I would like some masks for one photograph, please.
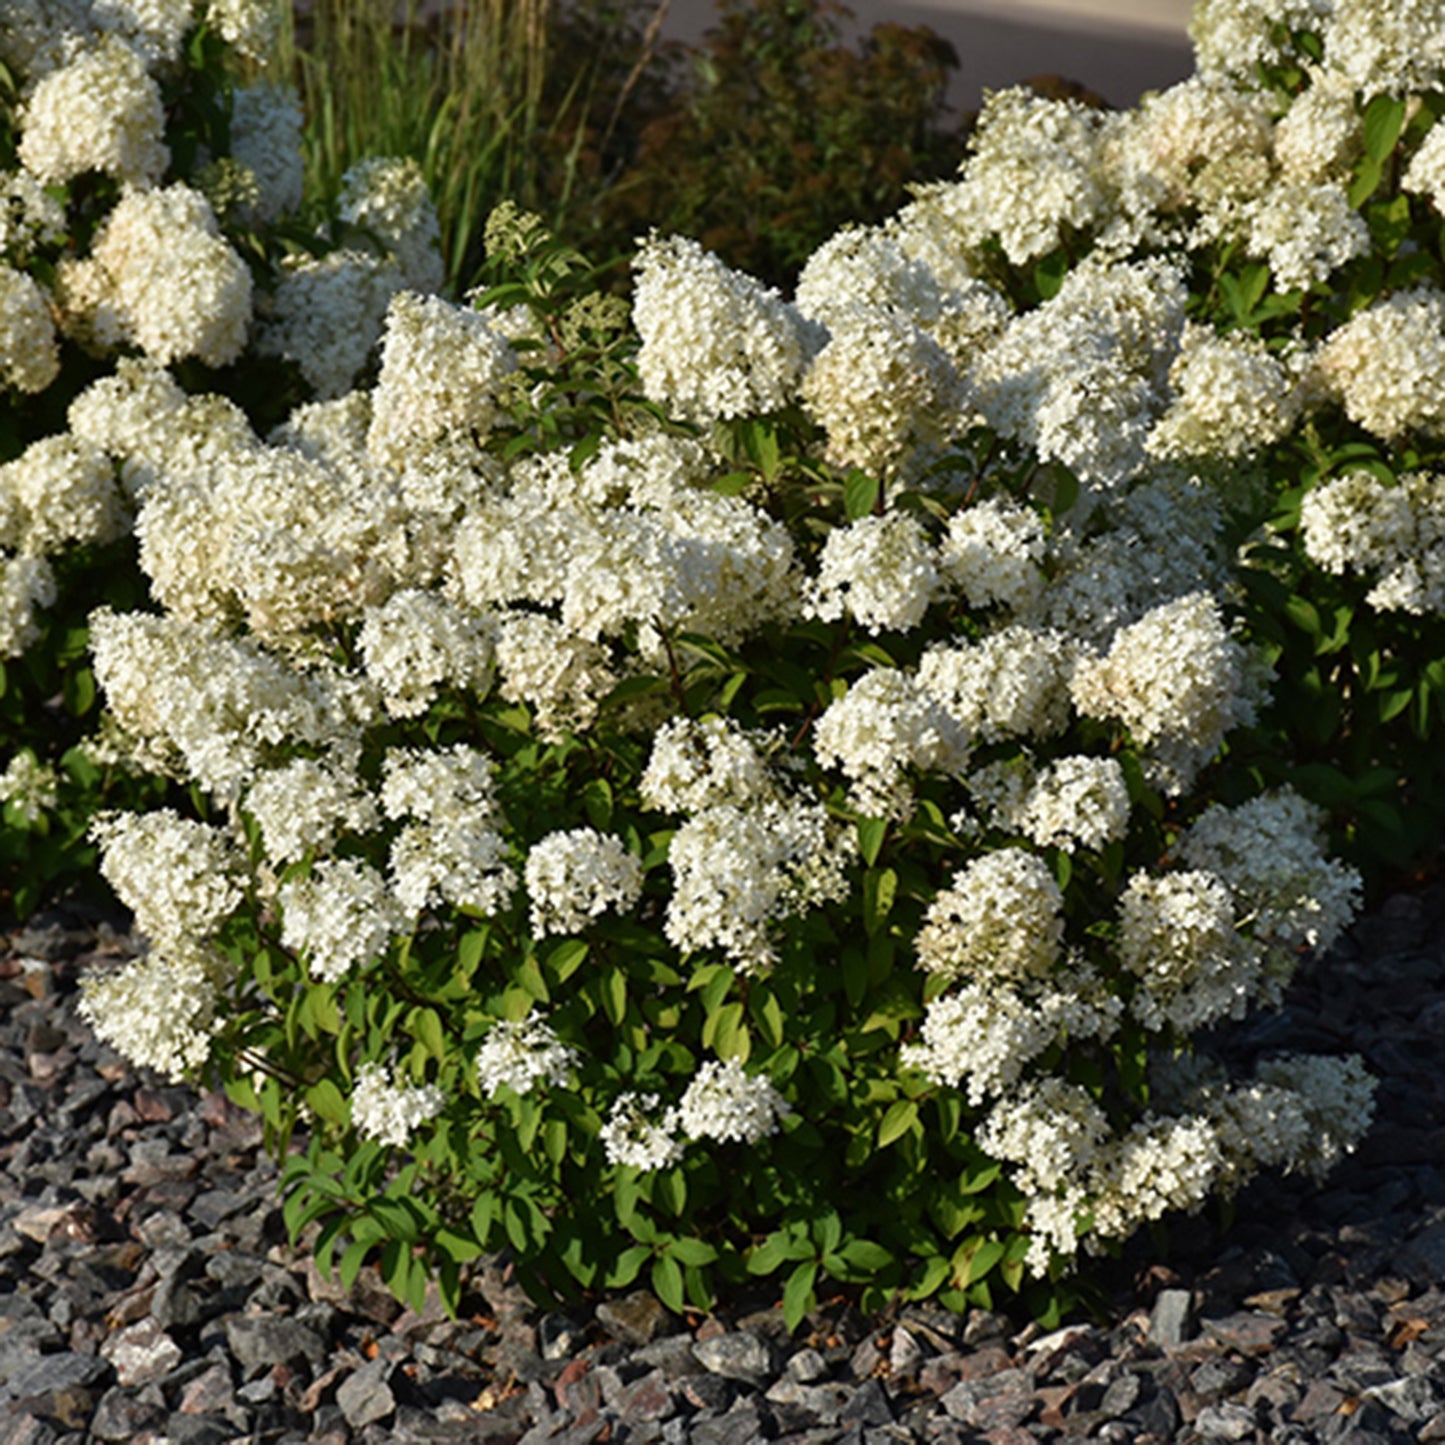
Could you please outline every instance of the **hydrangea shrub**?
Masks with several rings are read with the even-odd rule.
[[[103,868],[149,945],[138,959],[86,981],[85,1010],[98,1031],[139,1063],[219,1084],[262,1115],[278,1152],[305,1131],[283,1174],[288,1223],[345,1282],[373,1257],[398,1295],[419,1303],[430,1278],[455,1308],[467,1261],[505,1245],[538,1296],[646,1282],[672,1308],[701,1307],[748,1274],[775,1278],[793,1324],[829,1279],[959,1307],[1028,1288],[1046,1311],[1082,1251],[1112,1248],[1143,1224],[1233,1193],[1263,1168],[1325,1173],[1368,1127],[1373,1087],[1357,1058],[1268,1057],[1237,1078],[1209,1053],[1207,1031],[1277,1002],[1301,955],[1337,938],[1360,901],[1360,876],[1328,855],[1323,811],[1286,786],[1219,801],[1206,785],[1222,754],[1268,707],[1271,660],[1240,625],[1228,487],[1150,449],[1191,331],[1186,273],[1165,255],[1080,264],[1032,306],[978,272],[963,223],[931,195],[879,233],[849,233],[819,254],[793,304],[682,239],[643,243],[634,308],[592,292],[584,262],[515,210],[494,215],[488,239],[499,282],[470,307],[400,295],[390,305],[376,383],[299,409],[265,440],[217,401],[178,400],[153,369],[127,367],[76,402],[115,464],[146,471],[135,527],[159,610],[92,617],[94,667],[130,755],[193,785],[205,818],[159,809],[102,818]],[[145,390],[174,405],[181,446],[134,422]]]
[[[102,433],[107,425],[148,426],[162,447],[180,431],[195,440],[217,423],[220,391],[262,428],[283,418],[296,401],[349,388],[376,342],[392,294],[440,284],[436,221],[414,165],[376,160],[348,176],[335,223],[321,228],[302,217],[301,113],[294,92],[267,79],[265,64],[279,15],[271,0],[58,3],[18,0],[0,15],[0,670],[0,789],[8,805],[0,842],[7,909],[24,915],[58,877],[94,864],[83,835],[97,800],[155,791],[122,778],[121,758],[93,733],[99,716],[86,651],[85,617],[100,603],[126,612],[146,603],[146,582],[136,564],[132,520],[148,479],[143,463],[117,469]],[[139,366],[167,396],[132,387],[135,415],[90,426],[72,410],[81,393]]]

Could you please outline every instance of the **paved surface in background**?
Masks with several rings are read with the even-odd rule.
[[[911,26],[928,26],[953,44],[961,62],[950,89],[949,102],[959,112],[978,108],[984,89],[1001,89],[1035,75],[1057,74],[1089,86],[1116,107],[1132,106],[1144,91],[1164,87],[1187,77],[1193,70],[1192,50],[1181,19],[1172,29],[1109,24],[1081,11],[1075,18],[1018,5],[1011,16],[961,3],[895,3],[891,0],[848,0],[854,17],[849,34],[866,33],[876,23],[888,21]],[[697,42],[714,21],[714,0],[671,0],[663,34],[678,40]],[[1175,4],[1165,6],[1165,14],[1178,12]]]

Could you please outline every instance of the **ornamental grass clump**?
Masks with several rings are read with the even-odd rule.
[[[179,513],[216,483],[206,472],[237,434],[270,427],[304,398],[349,390],[377,341],[391,296],[440,284],[437,221],[414,162],[371,161],[352,168],[331,222],[303,212],[302,113],[293,90],[271,81],[266,65],[280,13],[270,0],[172,0],[60,5],[18,0],[0,14],[0,749],[5,820],[0,829],[0,907],[23,916],[51,889],[83,879],[95,860],[85,843],[86,821],[98,805],[158,796],[156,785],[125,778],[120,757],[95,732],[99,718],[84,619],[101,602],[123,612],[145,604],[148,585],[164,603],[187,586],[184,552],[136,565],[132,521],[152,474],[152,448],[189,478],[168,500]],[[237,537],[189,536],[187,546],[239,545]],[[127,464],[113,462],[124,434]]]
[[[139,1064],[218,1085],[261,1114],[284,1167],[287,1223],[348,1284],[371,1258],[398,1295],[419,1304],[432,1278],[455,1309],[467,1262],[505,1245],[538,1297],[646,1283],[673,1309],[704,1308],[747,1275],[774,1276],[794,1326],[829,1281],[859,1285],[868,1308],[901,1294],[960,1308],[1021,1289],[1040,1313],[1057,1312],[1082,1253],[1114,1248],[1142,1225],[1232,1194],[1263,1168],[1325,1173],[1368,1127],[1373,1087],[1357,1058],[1273,1057],[1234,1077],[1211,1054],[1207,1033],[1277,1001],[1303,954],[1337,938],[1359,905],[1359,874],[1329,856],[1324,813],[1287,787],[1219,800],[1208,786],[1225,749],[1268,705],[1269,660],[1240,626],[1225,488],[1147,447],[1186,334],[1187,270],[1177,258],[1091,262],[1052,302],[1025,307],[998,282],[942,271],[905,291],[818,320],[685,242],[643,242],[635,318],[533,219],[504,206],[488,225],[496,284],[467,307],[401,295],[390,305],[376,383],[299,409],[265,440],[237,424],[210,430],[201,456],[117,425],[105,445],[115,466],[145,471],[135,522],[160,609],[92,617],[94,663],[116,732],[137,759],[193,785],[202,818],[156,813],[98,823],[107,875],[137,916],[141,956],[86,981],[86,1016]],[[1053,334],[1081,339],[1040,384],[1017,385],[995,352],[1034,356]],[[137,368],[81,401],[127,414],[154,374]],[[1073,393],[1124,376],[1125,436]],[[876,341],[876,366],[834,366],[829,350]]]

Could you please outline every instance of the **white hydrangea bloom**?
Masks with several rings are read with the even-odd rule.
[[[1086,524],[1063,524],[1051,539],[1051,582],[1044,599],[1044,614],[1051,625],[1083,643],[1104,649],[1121,627],[1137,621],[1162,601],[1204,590],[1218,591],[1230,575],[1222,540],[1224,528],[1220,491],[1184,473],[1168,472],[1122,496],[1111,495],[1100,505],[1109,527],[1097,535]]]
[[[911,318],[893,309],[856,305],[832,315],[829,339],[813,359],[800,386],[803,404],[827,434],[827,455],[834,464],[880,474],[903,465],[915,450],[941,444],[960,425],[966,389],[949,356],[934,338]]]
[[[1016,823],[1018,830],[1039,847],[1058,847],[1070,852],[1076,846],[1097,850],[1112,841],[1121,841],[1127,836],[1130,802],[1122,766],[1114,759],[1073,756],[1056,759],[1029,787],[1020,801]]]
[[[493,766],[487,755],[461,744],[433,753],[402,749],[389,751],[383,763],[382,808],[390,818],[415,820],[396,837],[390,857],[393,893],[413,915],[442,901],[490,915],[506,905],[516,884],[515,874],[507,861],[507,843],[501,832],[502,818],[495,799]]]
[[[1348,1153],[1352,1152],[1373,1121],[1376,1080],[1368,1074],[1362,1059],[1357,1054],[1340,1057],[1289,1055],[1259,1062],[1255,1072],[1261,1083],[1287,1089],[1297,1096],[1310,1125],[1304,1146],[1291,1162],[1320,1180]]]
[[[193,7],[189,0],[92,0],[91,19],[101,29],[118,35],[152,67],[178,59],[182,39],[194,22]]]
[[[1007,737],[1046,738],[1059,733],[1067,724],[1069,709],[1069,679],[1073,664],[1073,648],[1060,633],[1013,624],[985,637],[980,643],[951,647],[944,645],[931,646],[921,657],[917,675],[917,689],[943,709],[965,736],[992,741]]]
[[[1401,180],[1402,190],[1427,196],[1437,213],[1445,212],[1445,161],[1445,125],[1437,121],[1431,128],[1411,159]]]
[[[1022,849],[1007,847],[985,854],[955,873],[948,887],[940,890],[929,904],[914,943],[919,968],[950,980],[962,978],[1011,980],[1045,975],[1060,958],[1064,936],[1063,897],[1055,880],[1042,859]]]
[[[1171,1210],[1194,1211],[1210,1196],[1224,1161],[1216,1132],[1206,1118],[1144,1118],[1122,1137],[1103,1146],[1094,1161],[1093,1213],[1096,1233],[1103,1238],[1123,1238],[1133,1233],[1140,1224],[1158,1219]]]
[[[905,776],[909,770],[961,773],[967,764],[971,735],[935,697],[908,675],[896,669],[875,668],[852,683],[847,693],[831,702],[814,724],[811,737],[815,758],[822,767],[839,766],[850,782],[853,805],[867,816],[904,817],[912,811],[912,795]]]
[[[1076,971],[1059,989],[1038,983],[1014,986],[993,977],[969,984],[928,1004],[917,1042],[905,1044],[899,1050],[900,1063],[949,1088],[960,1089],[974,1107],[1013,1088],[1028,1065],[1066,1034],[1075,1037],[1106,1037],[1118,1026],[1118,1001],[1105,994],[1097,979]]]
[[[1377,436],[1391,441],[1416,428],[1434,436],[1445,432],[1445,293],[1426,285],[1387,296],[1358,313],[1329,336],[1317,355],[1319,374],[1342,403],[1348,416]]]
[[[0,261],[0,384],[28,393],[44,391],[58,375],[60,363],[57,335],[51,313],[51,304],[45,292],[31,276]]]
[[[949,520],[948,531],[941,550],[940,563],[944,575],[975,609],[998,605],[1018,614],[1031,611],[1043,591],[1046,542],[1042,520],[1037,512],[1006,497],[991,497],[959,509]]]
[[[293,878],[283,883],[277,893],[282,915],[282,941],[285,946],[305,955],[311,977],[322,982],[337,982],[354,969],[365,966],[389,948],[393,935],[402,933],[410,923],[380,872],[358,859],[322,859],[308,876]]]
[[[406,281],[397,265],[361,249],[341,248],[320,257],[288,257],[271,298],[270,311],[258,334],[258,350],[296,363],[309,386],[322,399],[338,398],[350,388],[380,336],[392,297],[406,288]]]
[[[398,1148],[405,1147],[418,1127],[437,1116],[445,1105],[446,1097],[440,1088],[434,1084],[416,1085],[393,1083],[390,1072],[383,1064],[362,1063],[357,1071],[350,1102],[351,1120],[360,1137]]]
[[[525,703],[532,709],[539,736],[553,742],[570,731],[585,732],[595,719],[602,700],[619,682],[611,667],[607,652],[597,644],[578,637],[548,617],[533,613],[507,612],[501,618],[496,643],[496,659],[501,678],[500,695],[508,701]]]
[[[1312,73],[1310,87],[1296,96],[1273,130],[1273,155],[1287,180],[1312,183],[1326,181],[1347,183],[1351,170],[1363,153],[1363,124],[1356,106],[1354,85],[1335,71],[1317,70]],[[1408,172],[1404,185],[1410,189]]]
[[[713,717],[696,720],[684,717],[668,720],[655,734],[651,753],[638,787],[644,806],[662,813],[691,813],[722,804],[743,807],[772,795],[775,789],[767,768],[765,737],[746,731],[729,718]]]
[[[0,553],[0,659],[18,657],[41,635],[35,609],[51,607],[58,597],[54,575],[45,558],[30,556],[5,556]]]
[[[653,236],[645,241],[634,260],[633,320],[642,343],[636,362],[645,394],[687,420],[709,421],[777,411],[792,401],[814,340],[805,321],[770,288],[728,267],[690,238]]]
[[[112,209],[96,237],[89,260],[62,271],[62,288],[76,325],[103,347],[115,341],[132,341],[163,366],[191,355],[212,366],[223,366],[236,359],[244,346],[251,313],[251,274],[246,265],[223,237],[210,205],[200,193],[180,183],[161,190],[129,190]]]
[[[519,1095],[527,1093],[540,1082],[560,1087],[566,1085],[580,1063],[578,1052],[562,1042],[544,1019],[529,1015],[521,1020],[498,1020],[488,1032],[478,1052],[476,1063],[479,1086],[486,1097],[493,1099],[504,1086]]]
[[[231,982],[231,968],[215,950],[170,949],[152,950],[114,971],[92,971],[83,977],[79,1013],[102,1041],[109,1043],[136,1066],[154,1069],[178,1083],[206,1064],[219,1023],[217,1013],[223,991]]]
[[[670,1167],[680,1161],[684,1152],[684,1142],[678,1137],[679,1119],[677,1108],[668,1109],[658,1118],[659,1096],[654,1093],[625,1092],[616,1098],[599,1133],[608,1163],[647,1172]]]
[[[778,955],[770,933],[778,924],[824,902],[841,900],[848,892],[846,870],[852,856],[851,836],[831,823],[825,809],[819,804],[768,799],[744,808],[722,804],[703,809],[683,823],[672,836],[668,856],[675,883],[663,927],[669,942],[687,952],[718,947],[744,973],[760,973],[775,964]]]
[[[1099,141],[1105,125],[1104,113],[1071,99],[1044,99],[1025,86],[987,93],[970,146],[972,153],[962,169],[962,179],[949,190],[949,203],[968,245],[974,249],[985,237],[995,237],[1011,263],[1022,266],[1055,249],[1074,233],[1089,231],[1107,211],[1108,197],[1099,155]]]
[[[66,433],[59,433],[34,442],[15,460],[0,466],[0,512],[15,509],[24,550],[31,553],[50,553],[67,543],[102,544],[116,539],[126,531],[126,520],[111,461],[104,453]]]
[[[1034,447],[1042,459],[1064,462],[1086,483],[1108,488],[1121,486],[1143,468],[1146,437],[1167,396],[1167,378],[1183,328],[1186,291],[1180,273],[1172,263],[1156,258],[1114,266],[1086,263],[1069,272],[1056,296],[1013,321],[1000,341],[985,353],[972,373],[978,407],[989,424],[1004,435]]]
[[[1219,337],[1209,328],[1189,323],[1168,377],[1173,394],[1167,410],[1149,434],[1145,445],[1150,455],[1161,458],[1212,457],[1234,458],[1250,454],[1286,435],[1298,420],[1304,401],[1302,389],[1289,367],[1258,338],[1239,334]]]
[[[1272,126],[1269,96],[1197,74],[1143,99],[1137,108],[1117,118],[1104,144],[1110,180],[1118,192],[1118,210],[1104,239],[1105,249],[1127,253],[1139,239],[1160,246],[1185,238],[1198,244],[1237,230],[1239,207],[1267,189],[1272,178],[1269,154]]]
[[[1383,92],[1401,96],[1436,88],[1445,65],[1445,32],[1435,0],[1392,0],[1388,3],[1371,3],[1367,0],[1334,0],[1325,37],[1325,65],[1341,73],[1365,96]]]
[[[32,824],[57,805],[59,797],[59,779],[54,767],[39,761],[31,748],[24,748],[13,754],[0,777],[0,804],[12,806],[25,823]]]
[[[1136,743],[1148,751],[1157,780],[1171,793],[1181,792],[1196,771],[1213,757],[1227,731],[1252,719],[1253,711],[1246,689],[1244,649],[1229,637],[1213,596],[1201,591],[1152,609],[1140,621],[1118,631],[1107,654],[1079,659],[1071,683],[1071,694],[1080,714],[1095,718],[1118,718],[1129,730]]]
[[[839,319],[845,322],[852,307],[892,308],[927,328],[937,321],[944,309],[947,293],[925,263],[904,253],[897,240],[881,227],[846,226],[814,251],[801,271],[792,303],[801,315],[830,329]]]
[[[1371,242],[1367,223],[1350,204],[1344,186],[1332,183],[1290,183],[1273,185],[1246,209],[1246,245],[1251,254],[1268,260],[1277,287],[1283,290],[1321,286],[1346,262],[1369,251]]]
[[[1323,32],[1338,0],[1198,0],[1188,30],[1194,43],[1197,67],[1206,74],[1252,78],[1260,62],[1276,63],[1282,58],[1275,39],[1279,30]]]
[[[1327,950],[1351,923],[1361,903],[1362,879],[1356,870],[1326,856],[1323,812],[1290,789],[1280,789],[1231,808],[1213,803],[1186,832],[1178,844],[1179,855],[1194,868],[1208,870],[1229,884],[1241,912],[1250,919],[1252,936],[1284,950]]]
[[[406,289],[425,293],[440,290],[445,274],[440,249],[440,225],[420,164],[412,158],[372,157],[357,162],[343,176],[338,201],[341,219],[369,231],[386,247],[401,274]]]
[[[47,184],[64,183],[92,169],[107,172],[122,181],[140,184],[157,181],[171,159],[162,139],[165,119],[160,92],[141,55],[117,37],[108,36],[39,79],[22,108],[18,156],[27,169]]]
[[[375,801],[362,788],[359,779],[330,764],[300,757],[281,766],[258,773],[246,793],[243,806],[260,827],[265,855],[275,863],[301,862],[309,853],[325,853],[342,833],[362,834],[375,828],[380,820]]]
[[[1371,473],[1353,472],[1330,480],[1306,492],[1301,505],[1301,528],[1306,554],[1325,570],[1338,575],[1351,570],[1375,581],[1366,599],[1377,610],[1402,610],[1426,616],[1445,609],[1445,478],[1424,474],[1408,474],[1389,487]]]
[[[610,908],[622,913],[633,906],[642,893],[643,877],[641,863],[620,840],[587,827],[547,834],[529,850],[523,876],[530,903],[530,927],[535,937],[581,932],[593,918]]]
[[[169,808],[142,813],[111,813],[97,816],[90,833],[102,850],[100,871],[134,915],[137,930],[166,949],[173,950],[209,938],[242,902],[241,860],[231,840],[217,828],[183,818]]]
[[[1192,871],[1157,875],[1134,874],[1119,900],[1119,958],[1124,967],[1142,982],[1131,1003],[1133,1013],[1150,1029],[1168,1025],[1186,1034],[1223,1017],[1242,1018],[1259,988],[1263,949],[1239,935],[1233,898],[1224,881],[1208,871]]]
[[[490,682],[493,658],[493,627],[490,619],[469,609],[461,608],[426,590],[408,589],[393,594],[382,605],[366,609],[357,641],[367,674],[376,684],[388,713],[394,717],[417,717],[428,709],[439,688],[449,686],[483,695]]]
[[[1058,1078],[1030,1081],[994,1104],[977,1137],[978,1145],[995,1158],[1017,1165],[1014,1180],[1026,1195],[1051,1193],[1084,1177],[1101,1146],[1111,1137],[1107,1118],[1086,1089]]]
[[[863,516],[829,532],[821,552],[817,577],[810,582],[803,606],[804,615],[831,621],[850,615],[875,635],[884,630],[908,631],[917,626],[941,590],[937,551],[916,518],[907,513],[891,512],[881,516]]]
[[[241,218],[249,222],[272,222],[297,209],[303,200],[304,166],[301,148],[303,116],[297,95],[292,88],[268,83],[237,87],[232,93],[232,110],[230,126],[231,159],[248,174],[254,198],[242,209]]]
[[[679,1127],[689,1138],[753,1144],[777,1132],[782,1120],[790,1116],[793,1110],[765,1076],[747,1074],[736,1060],[704,1060],[676,1108]]]
[[[39,245],[53,245],[61,241],[67,229],[66,208],[45,189],[40,179],[22,167],[12,171],[0,171],[0,252],[19,259]],[[8,307],[0,304],[0,314],[4,314]]]
[[[497,333],[483,314],[452,305],[438,297],[402,292],[393,298],[386,316],[381,372],[372,396],[373,418],[367,446],[373,458],[400,470],[410,454],[452,432],[484,441],[498,416],[497,393],[504,379],[516,368],[516,357],[506,339]]]

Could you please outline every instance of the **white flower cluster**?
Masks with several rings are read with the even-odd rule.
[[[159,87],[148,71],[144,57],[117,36],[102,38],[38,80],[20,113],[19,159],[29,171],[46,184],[64,183],[89,170],[105,171],[120,181],[138,184],[157,181],[171,159],[163,140],[165,118]]]
[[[25,273],[0,262],[0,382],[23,392],[34,393],[45,390],[57,376],[60,367],[58,340],[46,294],[34,279]]]
[[[948,886],[937,893],[928,908],[914,944],[920,968],[949,980],[961,978],[1011,980],[1045,976],[1060,958],[1064,932],[1062,892],[1041,858],[1019,848],[1002,848],[978,858],[956,873]]]
[[[1014,320],[999,341],[985,353],[972,373],[978,408],[993,428],[1034,448],[1042,459],[1065,462],[1084,483],[1107,488],[1122,486],[1144,467],[1147,435],[1165,406],[1168,374],[1183,332],[1185,292],[1182,276],[1170,262],[1154,260],[1114,265],[1083,263],[1068,274],[1056,296]]]
[[[83,977],[79,1012],[102,1040],[110,1044],[135,1065],[152,1068],[177,1082],[201,1069],[209,1057],[213,1039],[219,1027],[218,1010],[233,973],[223,957],[213,949],[154,949],[114,971],[93,970]]]
[[[330,858],[318,861],[309,874],[282,882],[277,895],[282,915],[282,943],[305,956],[311,976],[320,982],[337,983],[353,970],[366,966],[388,949],[393,937],[407,929],[408,919],[401,904],[392,894],[383,875],[363,860]]]
[[[691,1138],[752,1144],[776,1132],[782,1120],[793,1111],[764,1075],[748,1075],[735,1059],[703,1061],[679,1103],[677,1114],[679,1127]]]
[[[179,182],[162,190],[133,190],[123,195],[96,235],[90,256],[62,267],[59,278],[65,327],[101,352],[132,342],[161,365],[192,356],[216,368],[236,360],[244,347],[251,314],[252,283],[249,268],[221,234],[214,212],[202,194]]]
[[[381,803],[388,818],[407,821],[391,847],[390,864],[394,897],[414,916],[443,902],[488,916],[507,904],[517,879],[507,860],[508,844],[501,830],[502,818],[495,797],[493,768],[490,759],[481,751],[459,744],[445,751],[391,750],[384,760]]]
[[[170,809],[137,814],[111,813],[97,817],[91,833],[102,849],[101,872],[134,915],[137,930],[157,945],[172,948],[210,938],[242,901],[241,860],[226,833],[208,825],[182,818]]]
[[[1318,369],[1325,384],[1338,399],[1349,417],[1379,437],[1390,440],[1416,429],[1431,435],[1445,434],[1445,295],[1431,287],[1423,286],[1393,293],[1362,310],[1328,336],[1318,354]]]
[[[243,805],[259,826],[266,856],[275,863],[301,862],[309,853],[325,854],[341,834],[366,834],[379,824],[379,812],[375,800],[363,791],[360,779],[334,765],[307,758],[295,758],[279,766],[258,772],[246,792]]]
[[[12,755],[0,777],[0,803],[12,809],[27,824],[35,824],[46,812],[56,808],[59,796],[59,778],[54,768],[38,759],[31,748],[23,748]]]
[[[369,677],[376,685],[387,710],[394,717],[414,717],[423,714],[443,685],[484,696],[491,678],[494,648],[494,626],[489,618],[423,589],[407,589],[392,594],[384,603],[366,610],[357,642]]]
[[[646,396],[669,405],[679,415],[705,422],[779,410],[794,399],[814,340],[804,319],[771,289],[729,268],[696,242],[685,238],[651,236],[634,259],[633,321],[643,344],[636,363]]]
[[[1336,576],[1352,570],[1373,582],[1365,600],[1380,611],[1401,610],[1422,616],[1445,611],[1445,477],[1411,472],[1389,486],[1369,472],[1350,472],[1308,490],[1301,503],[1301,529],[1307,556]]]
[[[641,863],[618,838],[601,834],[588,827],[551,833],[538,841],[529,851],[524,870],[524,880],[530,903],[530,924],[534,936],[577,933],[584,929],[591,920],[610,908],[620,912],[631,908],[641,894],[643,879]]]
[[[1232,458],[1250,454],[1286,435],[1302,411],[1303,396],[1299,382],[1287,366],[1257,338],[1216,335],[1206,328],[1189,323],[1183,333],[1180,350],[1170,370],[1171,399],[1168,407],[1148,436],[1146,446],[1151,456],[1168,459],[1195,457]]]
[[[899,470],[917,452],[942,443],[960,422],[966,390],[946,350],[921,326],[895,309],[854,306],[832,315],[828,338],[811,363],[800,392],[806,408],[827,434],[829,459],[841,467],[855,467],[876,475]]]
[[[486,1097],[494,1098],[503,1087],[519,1095],[526,1094],[541,1082],[560,1087],[566,1085],[580,1062],[578,1052],[561,1041],[544,1019],[528,1016],[519,1020],[498,1020],[488,1031],[477,1054],[476,1065],[479,1086]]]
[[[351,1120],[360,1137],[395,1147],[404,1147],[418,1127],[437,1116],[445,1104],[445,1094],[435,1085],[394,1084],[386,1066],[367,1062],[358,1068],[350,1102]]]
[[[829,533],[820,555],[818,576],[813,581],[804,602],[804,615],[833,621],[849,614],[875,635],[884,630],[906,631],[916,627],[940,592],[941,580],[936,553],[919,522],[907,513],[892,512],[881,516],[863,516]]]
[[[372,397],[372,422],[367,446],[374,459],[401,470],[409,455],[449,435],[458,433],[476,442],[484,441],[497,416],[497,391],[504,378],[516,368],[516,358],[508,342],[495,331],[485,315],[450,305],[441,299],[404,292],[394,297],[387,312],[380,376]]]
[[[1036,775],[1026,777],[1007,765],[984,768],[967,779],[971,792],[989,806],[992,826],[1022,834],[1038,847],[1072,851],[1079,846],[1094,850],[1126,837],[1130,802],[1123,769],[1114,758],[1067,756],[1055,760]]]
[[[1229,637],[1212,595],[1195,593],[1151,610],[1139,621],[1117,631],[1107,654],[1080,657],[1070,683],[1074,704],[1085,717],[1117,718],[1129,729],[1136,742],[1149,751],[1159,781],[1170,793],[1181,793],[1201,767],[1213,758],[1226,732],[1253,719],[1243,647]]]
[[[1043,565],[1048,550],[1042,521],[1037,512],[1006,498],[992,497],[958,509],[950,519],[938,562],[945,577],[965,598],[971,607],[979,609],[997,605],[1015,614],[1031,613],[1043,593],[1045,582]]]

